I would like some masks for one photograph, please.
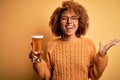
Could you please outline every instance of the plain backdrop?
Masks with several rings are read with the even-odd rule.
[[[28,57],[28,55],[31,49],[30,42],[31,44],[31,35],[36,34],[43,34],[44,36],[43,45],[43,49],[47,41],[55,38],[51,32],[48,24],[52,13],[56,8],[56,7],[61,6],[61,2],[65,0],[0,0],[0,80],[39,80],[39,78],[34,71],[32,67],[32,65]],[[90,26],[88,31],[85,37],[87,37],[93,40],[96,46],[97,51],[99,47],[99,42],[103,42],[101,43],[104,44],[108,42],[114,38],[120,38],[120,4],[119,6],[120,0],[73,0],[78,2],[81,4],[87,9],[90,20]],[[119,62],[120,56],[120,43],[108,50],[109,61],[108,65],[102,76],[99,80],[120,80],[120,60]]]

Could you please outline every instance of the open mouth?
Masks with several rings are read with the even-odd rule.
[[[65,28],[69,29],[73,29],[73,26],[68,26]]]

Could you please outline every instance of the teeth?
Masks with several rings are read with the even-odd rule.
[[[68,29],[73,29],[73,26],[67,26]]]

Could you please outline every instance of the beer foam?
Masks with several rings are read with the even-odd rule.
[[[32,35],[32,38],[43,38],[43,35]]]

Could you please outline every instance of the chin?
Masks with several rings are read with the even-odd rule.
[[[69,36],[76,35],[73,33],[68,33],[65,35]]]

